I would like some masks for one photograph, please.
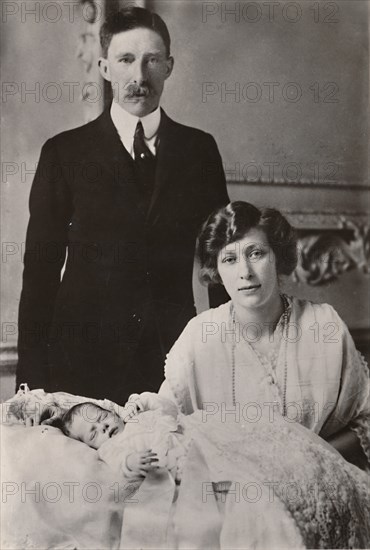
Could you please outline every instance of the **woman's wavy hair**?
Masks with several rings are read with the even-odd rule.
[[[235,201],[212,213],[204,224],[198,236],[197,254],[201,263],[200,279],[203,283],[209,285],[222,283],[217,267],[218,253],[227,245],[242,239],[251,228],[260,228],[265,232],[269,245],[274,253],[276,260],[277,275],[291,275],[297,264],[297,240],[295,230],[278,210],[270,208],[259,209],[251,204],[243,201]]]

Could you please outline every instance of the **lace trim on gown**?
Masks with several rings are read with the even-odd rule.
[[[247,343],[253,351],[255,355],[265,372],[265,376],[263,380],[263,383],[268,385],[270,390],[272,392],[274,400],[282,407],[283,393],[278,380],[277,372],[281,351],[280,349],[283,342],[283,333],[282,320],[281,318],[274,332],[273,339],[277,339],[277,343],[276,346],[266,353],[259,352],[252,343]]]
[[[350,429],[355,432],[359,440],[361,446],[366,457],[368,461],[368,467],[367,469],[370,474],[370,415],[365,415],[358,418],[354,421],[356,423],[351,423],[349,426]]]
[[[39,425],[43,417],[47,418],[52,415],[59,416],[66,412],[74,405],[85,402],[91,402],[95,403],[103,408],[114,410],[120,415],[120,407],[108,399],[98,399],[74,395],[64,392],[47,393],[42,389],[30,390],[25,382],[20,387],[16,395],[0,405],[1,416],[0,423],[4,424]]]
[[[370,472],[370,405],[369,401],[370,397],[369,394],[367,397],[368,403],[365,411],[361,409],[355,413],[355,417],[350,423],[348,427],[355,432],[358,437],[361,446],[366,457],[368,462],[368,466],[367,471]],[[365,378],[369,378],[369,368],[367,363],[363,355],[357,350],[359,361],[361,368],[364,372]]]
[[[369,479],[367,474],[347,462],[335,451],[325,447],[325,443],[318,437],[296,423],[291,424],[281,417],[273,426],[267,422],[262,422],[258,425],[248,424],[244,426],[221,426],[211,421],[197,425],[200,436],[199,445],[205,448],[208,463],[214,476],[242,483],[251,480],[263,489],[267,484],[270,491],[269,500],[274,497],[285,506],[288,514],[293,517],[307,548],[367,548],[370,541],[370,496],[368,488]],[[192,422],[191,417],[187,417],[183,423]]]
[[[176,403],[181,413],[185,414],[190,397],[187,384],[184,384],[178,377],[179,373],[188,373],[191,369],[194,363],[188,360],[181,350],[177,349],[176,355],[172,349],[167,355],[164,369],[165,373],[165,377],[176,400]],[[170,364],[172,368],[168,368]]]

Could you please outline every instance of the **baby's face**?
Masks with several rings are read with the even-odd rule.
[[[72,423],[69,428],[69,435],[73,438],[82,441],[94,449],[98,449],[105,441],[123,431],[124,427],[124,422],[116,413],[90,405],[86,405],[74,418]]]

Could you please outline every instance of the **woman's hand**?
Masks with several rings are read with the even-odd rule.
[[[152,470],[158,468],[157,463],[158,461],[157,454],[150,449],[142,452],[134,452],[127,456],[126,461],[126,465],[129,470],[137,475],[141,476],[146,477],[147,473]]]

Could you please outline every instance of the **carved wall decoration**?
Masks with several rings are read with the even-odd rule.
[[[104,103],[104,84],[98,68],[98,59],[101,53],[99,34],[100,26],[104,16],[104,4],[103,0],[80,0],[80,15],[79,20],[80,24],[76,56],[81,66],[82,73],[81,78],[81,93],[80,98],[83,104],[85,123],[97,117],[101,113]]]
[[[232,201],[243,200],[259,206],[274,207],[283,213],[297,231],[299,239],[299,261],[298,266],[292,278],[290,292],[304,292],[314,300],[328,300],[326,290],[317,288],[329,282],[335,282],[331,289],[334,306],[341,283],[340,279],[342,274],[352,271],[350,278],[360,284],[362,293],[370,284],[370,214],[369,209],[370,185],[357,186],[350,180],[346,186],[337,183],[328,185],[311,182],[309,185],[271,182],[257,183],[246,183],[228,181],[229,195]],[[295,288],[296,283],[301,283],[301,289]]]
[[[298,265],[293,275],[295,281],[313,285],[321,285],[336,279],[343,273],[352,269],[359,269],[365,274],[370,274],[370,229],[369,224],[358,224],[343,216],[339,216],[341,232],[326,231],[311,233],[301,236],[298,242],[299,258]]]

